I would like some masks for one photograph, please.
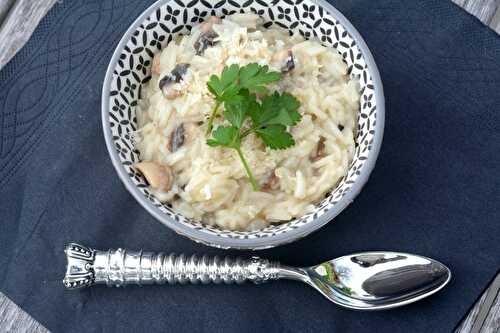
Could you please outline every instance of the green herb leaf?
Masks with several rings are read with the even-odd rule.
[[[238,76],[240,69],[239,65],[235,64],[232,64],[232,65],[224,67],[224,68],[221,74],[221,81],[226,87],[235,82],[238,78]]]
[[[236,82],[237,81],[240,68],[237,64],[232,64],[234,65],[224,67],[220,78],[215,75],[212,75],[207,83],[208,90],[218,99],[227,98],[236,95],[240,89]]]
[[[214,139],[208,139],[207,144],[212,147],[222,146],[232,148],[239,148],[240,144],[239,129],[233,126],[228,127],[220,126],[212,133]]]
[[[295,126],[301,121],[302,117],[298,110],[300,106],[300,102],[292,95],[285,92],[280,95],[276,91],[272,98],[278,99],[279,102],[276,104],[279,106],[280,112],[276,120],[280,123],[287,126]],[[267,108],[263,100],[263,107],[265,111]]]
[[[233,83],[228,86],[225,89],[223,93],[220,98],[223,101],[228,101],[239,93],[241,89],[236,83]]]
[[[249,105],[250,101],[248,97],[238,95],[230,100],[225,102],[224,107],[225,105],[225,111],[223,112],[224,118],[230,122],[233,126],[239,129],[242,127],[244,121],[247,116],[247,112]]]
[[[295,126],[300,121],[302,117],[298,111],[300,103],[295,97],[288,93],[279,94],[277,91],[273,95],[267,96],[262,99],[262,105],[260,109],[256,108],[248,111],[255,128],[271,125]]]
[[[211,76],[208,82],[207,81],[207,86],[209,90],[216,98],[222,95],[223,92],[225,87],[224,86],[221,82],[219,78],[215,75],[211,75]]]
[[[277,81],[281,79],[281,73],[272,71],[269,71],[269,67],[267,65],[261,66],[256,63],[252,63],[240,68],[239,76],[239,82],[240,86],[247,89],[251,92],[262,94],[267,93],[268,89],[264,85]]]
[[[256,130],[257,135],[262,139],[267,146],[274,150],[279,149],[285,149],[294,146],[295,142],[291,134],[286,131],[286,126],[282,125],[270,125]]]
[[[208,122],[207,133],[212,133],[212,137],[206,141],[209,146],[231,148],[236,150],[254,190],[258,190],[258,185],[246,160],[241,147],[241,140],[249,134],[254,133],[263,140],[264,144],[272,149],[283,149],[293,146],[295,142],[291,134],[287,131],[287,127],[296,125],[302,118],[298,110],[301,103],[293,96],[286,92],[281,94],[277,92],[265,97],[269,90],[266,85],[281,79],[281,73],[270,71],[268,66],[262,66],[256,63],[252,63],[242,67],[236,65],[226,66],[219,77],[212,75],[207,83],[208,90],[214,97],[216,102]],[[220,126],[212,132],[213,124],[220,106],[224,107],[223,115],[225,120],[232,126]],[[245,119],[251,117],[251,126],[245,126]],[[257,99],[257,94],[263,95],[261,103]]]

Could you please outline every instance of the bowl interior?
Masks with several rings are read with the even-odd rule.
[[[355,40],[340,21],[338,15],[320,5],[316,1],[284,0],[269,2],[261,0],[248,0],[243,3],[230,0],[215,1],[207,0],[177,0],[173,1],[161,1],[154,5],[133,25],[120,44],[111,63],[107,80],[104,87],[104,97],[103,124],[111,154],[117,169],[123,169],[128,177],[122,178],[126,184],[132,184],[145,200],[139,200],[143,205],[147,205],[161,212],[160,220],[167,225],[180,224],[203,234],[232,239],[248,239],[272,237],[322,220],[334,218],[347,204],[338,204],[355,184],[366,180],[367,176],[362,177],[363,173],[371,171],[374,161],[367,163],[372,152],[379,149],[373,149],[376,135],[383,130],[377,124],[377,101],[372,75],[377,69],[367,65],[366,53],[367,49],[361,52],[359,39]],[[142,85],[151,79],[150,70],[153,55],[161,50],[178,34],[188,34],[192,27],[212,15],[223,17],[238,12],[255,12],[265,20],[265,27],[278,26],[288,30],[298,32],[306,38],[313,38],[319,40],[326,46],[335,48],[342,56],[348,67],[350,75],[358,79],[361,87],[361,100],[359,112],[355,154],[347,174],[339,183],[317,206],[316,211],[286,223],[270,226],[262,230],[245,232],[223,230],[195,222],[175,212],[166,204],[162,204],[150,192],[144,178],[132,168],[133,164],[139,161],[139,152],[134,148],[133,139],[130,133],[136,130],[136,106],[141,94]],[[203,237],[197,237],[201,242]]]

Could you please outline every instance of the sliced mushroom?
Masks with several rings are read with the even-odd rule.
[[[291,71],[295,68],[295,58],[294,58],[292,50],[283,50],[273,55],[273,60],[281,64],[280,71],[283,73],[287,73]]]
[[[166,99],[173,99],[181,95],[182,91],[173,88],[173,84],[182,82],[183,77],[186,73],[190,65],[186,63],[177,64],[171,72],[163,77],[159,82],[159,87]]]
[[[168,148],[170,152],[174,152],[178,150],[184,143],[185,139],[185,129],[184,124],[182,124],[175,128],[175,130],[171,133]]]
[[[314,161],[316,161],[320,159],[326,155],[326,148],[325,143],[326,139],[322,136],[321,136],[318,142],[316,151],[314,155],[311,160]]]
[[[207,48],[213,46],[217,44],[216,38],[218,38],[218,34],[213,30],[213,25],[221,23],[221,19],[217,17],[213,16],[204,22],[200,24],[200,30],[201,34],[195,42],[193,46],[197,55],[202,55]]]
[[[268,178],[266,182],[266,183],[263,184],[261,188],[261,191],[266,192],[276,189],[279,184],[279,179],[276,175],[274,169],[271,174]]]
[[[160,73],[160,53],[158,53],[153,57],[152,66],[152,70],[151,68],[152,74],[159,75]]]
[[[136,169],[143,174],[149,184],[152,188],[161,190],[165,191],[169,191],[172,187],[173,183],[173,175],[171,169],[167,166],[159,164],[155,162],[151,162],[143,161],[134,165]]]
[[[171,133],[169,139],[167,147],[170,152],[174,152],[181,148],[183,145],[188,144],[193,141],[196,137],[199,137],[199,133],[200,131],[198,123],[186,121],[180,125],[175,128]]]
[[[281,68],[281,72],[283,73],[287,73],[291,71],[295,68],[295,59],[291,50],[289,50],[288,53],[287,57],[286,57],[284,65]]]

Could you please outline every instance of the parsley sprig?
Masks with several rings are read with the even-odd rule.
[[[253,133],[262,139],[264,145],[272,149],[285,149],[293,146],[295,142],[292,135],[287,131],[288,127],[294,126],[302,119],[299,112],[300,102],[292,95],[285,92],[281,93],[277,92],[269,94],[269,90],[265,85],[281,79],[281,73],[270,71],[268,67],[253,63],[242,67],[235,64],[224,68],[220,77],[213,74],[207,84],[209,91],[214,95],[216,103],[208,123],[208,133],[212,133],[212,137],[206,141],[208,145],[214,147],[223,147],[235,149],[245,169],[254,190],[259,190],[258,183],[254,177],[241,149],[241,142],[247,136]],[[224,105],[223,117],[231,126],[221,125],[212,132],[213,124],[220,105]],[[262,96],[259,100],[256,95]]]
[[[264,85],[277,81],[281,79],[281,73],[270,71],[268,66],[261,66],[256,63],[252,63],[242,67],[236,64],[224,67],[222,72],[220,78],[213,74],[207,83],[208,89],[215,98],[216,102],[208,123],[207,134],[211,132],[213,128],[213,122],[221,105],[227,101],[231,101],[243,90],[253,93],[265,94],[269,91]]]

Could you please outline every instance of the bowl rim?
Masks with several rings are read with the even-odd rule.
[[[240,239],[225,237],[209,234],[197,229],[186,226],[170,218],[162,212],[148,200],[143,195],[132,181],[122,164],[115,148],[109,123],[110,89],[114,70],[123,49],[139,26],[160,7],[174,0],[159,0],[146,9],[129,27],[120,40],[114,51],[107,69],[102,89],[101,113],[102,127],[107,149],[114,167],[125,187],[140,204],[157,220],[177,233],[199,243],[223,249],[254,250],[266,249],[289,243],[301,239],[324,226],[331,221],[347,207],[360,192],[367,181],[375,165],[382,144],[385,121],[385,101],[382,82],[379,71],[372,54],[362,36],[344,15],[325,0],[310,0],[315,4],[324,8],[341,24],[356,42],[358,47],[363,55],[373,82],[377,107],[376,130],[371,150],[356,181],[352,186],[333,207],[316,219],[295,229],[268,237]]]

